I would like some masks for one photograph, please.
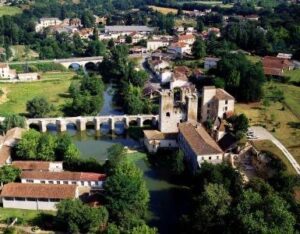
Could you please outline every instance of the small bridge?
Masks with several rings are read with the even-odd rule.
[[[102,62],[103,61],[103,57],[101,56],[97,56],[99,57],[85,57],[77,58],[59,59],[54,59],[53,62],[58,63],[62,65],[68,69],[69,68],[75,65],[79,66],[84,67],[88,64],[96,65]]]
[[[89,64],[95,66],[103,61],[103,57],[102,56],[99,56],[95,57],[82,57],[74,58],[58,59],[40,60],[25,61],[17,62],[9,62],[9,65],[16,65],[29,64],[48,63],[58,63],[62,65],[68,69],[72,67],[73,66],[78,66],[84,67]]]
[[[94,126],[95,131],[100,131],[101,125],[107,125],[111,131],[114,131],[116,124],[123,123],[126,129],[130,126],[137,126],[142,127],[145,125],[151,125],[156,126],[158,122],[158,115],[121,115],[119,116],[107,116],[79,117],[67,117],[47,118],[43,118],[27,119],[27,128],[33,128],[33,127],[37,128],[42,132],[46,132],[49,126],[55,126],[58,131],[63,132],[67,130],[68,126],[73,126],[79,131],[85,131],[88,126]]]

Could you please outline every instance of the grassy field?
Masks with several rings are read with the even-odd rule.
[[[286,70],[284,74],[292,79],[289,81],[293,81],[300,82],[300,69],[294,69],[296,70],[287,71]]]
[[[300,127],[299,129],[300,118],[293,113],[299,113],[300,88],[295,86],[282,84],[277,85],[283,89],[286,98],[285,99],[284,109],[282,110],[283,104],[279,103],[272,103],[265,111],[262,107],[262,103],[242,104],[236,104],[236,112],[246,114],[250,121],[251,125],[261,125],[266,127],[269,131],[273,131],[273,135],[283,143],[294,157],[300,164]]]
[[[30,49],[29,48],[28,54],[26,51],[24,45],[15,45],[10,47],[13,53],[13,60],[20,61],[32,60],[37,59],[39,56],[39,54],[34,51]],[[26,56],[26,52],[27,54]]]
[[[185,19],[176,19],[175,21],[175,25],[176,27],[188,25],[194,27],[196,27],[197,23],[195,19],[189,18]]]
[[[0,17],[4,15],[14,15],[19,14],[23,11],[20,8],[11,6],[0,6]]]
[[[177,14],[178,10],[173,8],[162,7],[154,6],[153,7],[152,5],[148,7],[154,10],[154,11],[158,11],[159,12],[166,15],[170,13]]]
[[[276,156],[286,165],[287,171],[290,174],[296,175],[296,172],[292,165],[283,153],[272,141],[268,140],[261,140],[259,141],[252,141],[252,142],[257,150],[258,149],[260,151],[268,151],[275,155]]]
[[[7,223],[7,220],[10,219],[18,218],[18,220],[24,224],[31,224],[33,223],[35,219],[37,219],[39,215],[43,213],[48,214],[54,214],[54,212],[44,212],[32,210],[24,210],[16,209],[0,208],[0,222],[3,223]]]
[[[8,84],[0,83],[0,88],[5,91],[6,95],[0,98],[0,115],[11,113],[26,113],[26,102],[36,97],[41,96],[45,97],[48,101],[56,107],[56,110],[51,114],[56,115],[62,114],[60,110],[61,105],[64,104],[68,97],[66,93],[74,75],[74,72],[67,72],[63,73],[43,73],[41,81],[32,82],[28,83],[22,83]],[[5,102],[1,102],[1,99],[5,99]],[[43,80],[43,78],[48,80]]]
[[[256,63],[261,61],[261,57],[254,55],[246,55],[246,58],[251,61],[251,62]]]

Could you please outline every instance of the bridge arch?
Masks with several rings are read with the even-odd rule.
[[[70,62],[70,66],[69,64],[68,69],[74,70],[78,70],[82,67],[81,66],[79,63],[75,62],[71,63]]]
[[[37,123],[30,123],[29,125],[29,129],[33,129],[37,131],[40,131],[40,125]]]
[[[51,132],[56,131],[58,131],[58,127],[56,123],[48,122],[50,123],[47,123],[46,127],[47,131]]]
[[[98,63],[92,62],[87,62],[86,64],[85,62],[84,68],[87,70],[96,71],[98,68]]]

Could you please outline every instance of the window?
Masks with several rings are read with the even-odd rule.
[[[44,198],[38,198],[38,201],[47,202],[48,202],[48,199]]]
[[[71,183],[74,185],[76,185],[76,182],[74,181]]]
[[[168,117],[170,117],[170,112],[167,112],[166,115]]]
[[[63,181],[63,184],[68,184],[68,181]]]
[[[226,99],[225,104],[228,104],[228,100],[227,101]]]
[[[25,198],[21,198],[17,197],[14,199],[17,201],[25,201]]]
[[[207,104],[207,108],[211,107],[210,106],[210,104]]]
[[[212,157],[209,157],[209,159],[210,161]]]
[[[209,112],[211,111],[207,110],[207,114],[211,113]]]
[[[14,200],[14,198],[10,197],[4,197],[4,200]]]
[[[84,181],[81,181],[81,185],[83,186],[84,185]]]
[[[36,199],[34,198],[27,198],[27,201],[36,201]]]
[[[219,156],[217,156],[217,159],[219,159]]]
[[[225,111],[229,110],[228,109],[227,105],[225,108]]]
[[[50,184],[54,184],[54,182],[52,181],[47,182]]]
[[[45,184],[45,181],[41,181],[41,184]]]
[[[27,183],[33,183],[35,181],[31,180],[26,180]]]

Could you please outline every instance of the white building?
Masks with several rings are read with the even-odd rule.
[[[223,151],[201,125],[200,123],[194,123],[186,122],[184,123],[180,123],[179,126],[178,143],[185,156],[191,167],[191,171],[195,171],[199,166],[200,168],[202,163],[207,162],[215,164],[222,163],[223,159]]]
[[[218,63],[221,59],[219,58],[210,57],[206,57],[204,63],[204,68],[208,70],[212,68],[216,68]]]
[[[4,208],[8,208],[36,210],[56,210],[56,206],[61,200],[68,199],[73,199],[78,198],[78,190],[76,185],[60,185],[38,184],[32,184],[12,183],[4,185],[1,194],[2,202]]]
[[[55,172],[59,172],[63,171],[63,162],[58,162],[40,161],[13,161],[11,165],[22,170],[23,171],[46,171]]]
[[[151,33],[156,29],[152,28],[148,27],[149,26],[133,25],[129,26],[125,25],[115,25],[113,26],[105,26],[105,33],[109,34],[113,34],[117,33],[123,35],[128,35],[132,33],[136,33],[147,34]]]
[[[15,79],[16,77],[16,70],[12,69],[10,69],[9,65],[4,63],[0,63],[0,78],[7,79]]]
[[[201,119],[203,123],[209,119],[213,121],[217,118],[221,118],[221,119],[234,112],[234,108],[235,100],[233,96],[232,96],[224,90],[222,89],[216,88],[213,86],[207,86],[203,87],[202,101],[201,110]]]
[[[36,23],[35,30],[37,32],[39,32],[46,28],[50,26],[54,26],[62,24],[62,21],[60,19],[56,18],[41,18],[37,24]]]
[[[158,77],[161,83],[161,84],[165,84],[170,82],[172,78],[173,74],[173,72],[169,69],[164,69],[160,71]]]
[[[82,172],[75,172],[65,171],[61,172],[39,171],[23,171],[21,174],[21,182],[23,183],[46,184],[60,184],[71,185],[84,186],[89,187],[93,189],[102,189],[103,184],[106,178],[105,174],[92,173]]]
[[[17,77],[19,78],[17,79],[24,82],[29,81],[35,81],[39,79],[39,74],[37,73],[18,73]]]
[[[188,79],[188,78],[185,74],[177,72],[174,72],[170,81],[170,89],[185,87],[187,87],[191,85],[191,84]]]
[[[178,42],[176,43],[172,43],[168,48],[168,52],[177,55],[175,56],[180,56],[180,57],[184,55],[186,52],[186,54],[190,54],[191,52],[191,46],[189,44],[182,42]]]
[[[167,47],[169,44],[169,42],[165,40],[148,40],[147,43],[147,51],[154,51],[158,49],[159,48],[163,47]]]
[[[159,131],[155,130],[144,130],[144,144],[148,151],[148,152],[152,153],[156,153],[159,148],[178,148],[177,138],[177,134],[171,133],[163,133]]]

